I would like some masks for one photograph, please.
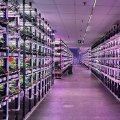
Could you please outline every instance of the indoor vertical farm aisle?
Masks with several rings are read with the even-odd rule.
[[[82,65],[78,65],[73,67],[73,75],[67,76],[59,80],[56,80],[55,83],[56,84],[45,99],[44,99],[42,103],[31,116],[28,120],[120,120],[120,105],[119,100],[118,102],[99,81],[86,67]]]
[[[0,120],[120,120],[120,0],[0,0]]]

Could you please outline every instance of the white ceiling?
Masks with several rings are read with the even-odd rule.
[[[88,20],[91,12],[94,1],[95,0],[32,0],[33,2],[33,6],[37,8],[38,10],[42,15],[51,25],[56,31],[56,37],[61,38],[66,41],[67,44],[72,47],[77,47],[79,46],[77,42],[78,39],[82,39],[85,33],[85,32],[87,25]],[[92,45],[97,39],[100,36],[106,32],[116,21],[120,19],[120,0],[97,0],[96,6],[94,10],[92,18],[90,24],[89,30],[85,38],[85,43],[84,41],[83,47],[88,47]],[[83,2],[87,2],[85,7],[83,3]]]

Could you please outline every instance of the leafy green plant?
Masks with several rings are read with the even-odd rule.
[[[9,20],[9,25],[8,23],[9,28],[13,30],[14,31],[16,26],[16,22],[14,20],[14,18]]]
[[[0,74],[3,74],[4,72],[4,67],[2,66],[0,66]]]
[[[31,22],[32,22],[31,16],[30,15],[25,13],[25,15],[28,21]]]
[[[5,95],[4,90],[4,86],[2,85],[0,85],[0,100],[2,100]]]
[[[2,58],[0,58],[0,74],[4,74],[5,72],[4,63],[4,59]]]
[[[31,86],[31,77],[26,77],[25,82],[26,88],[27,88]],[[21,75],[20,80],[20,88],[23,89],[23,77]]]
[[[16,83],[16,81],[13,81],[9,83],[9,94],[12,95],[19,93],[18,92],[18,87]]]
[[[30,44],[25,43],[27,44],[25,46],[26,48],[26,52],[29,53],[30,53]],[[20,45],[20,49],[22,52],[24,48],[24,44],[22,42]]]
[[[0,41],[0,47],[1,47],[5,46],[5,42],[4,38],[1,38]]]
[[[16,60],[12,61],[14,62],[9,62],[9,68],[11,72],[13,72],[17,70],[17,67]]]
[[[20,60],[20,70],[23,70],[23,60]]]
[[[9,47],[10,51],[14,52],[16,49],[16,44],[12,42],[10,42],[10,46]]]
[[[31,77],[29,76],[28,78],[27,76],[25,82],[27,87],[30,87],[31,85]]]
[[[30,63],[26,63],[26,68],[29,69],[30,69]]]
[[[23,43],[20,44],[20,49],[23,50]]]
[[[23,89],[23,76],[20,76],[20,88]]]

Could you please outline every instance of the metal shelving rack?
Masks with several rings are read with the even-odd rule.
[[[19,23],[19,15],[17,12],[17,7],[18,5],[17,0],[14,0],[14,4],[12,1],[5,0],[0,2],[0,119],[3,119],[8,120],[10,116],[8,115],[12,112],[16,113],[15,114],[15,120],[17,117],[17,111],[19,111],[20,107],[20,78],[19,80],[20,74],[20,42]],[[15,104],[12,104],[13,103]]]
[[[91,69],[92,73],[97,77],[98,77],[103,84],[116,98],[120,100],[120,24],[118,24],[110,31],[99,41],[92,46],[90,53],[90,55],[88,54],[86,54],[88,59],[88,64]],[[83,60],[84,62],[84,59]]]
[[[85,66],[89,68],[90,61],[91,59],[90,60],[91,54],[91,49],[88,49],[86,52],[81,55],[81,63],[85,65]]]
[[[54,55],[53,53],[54,51],[54,31],[47,22],[44,18],[41,18],[41,14],[38,14],[37,9],[32,8],[32,3],[27,4],[24,0],[23,0],[23,4],[17,2],[20,2],[17,0],[11,0],[4,2],[0,2],[0,56],[0,110],[0,119],[2,119],[9,120],[7,119],[17,120],[26,119],[30,114],[46,95],[53,84],[54,82],[54,73],[53,75],[54,63],[53,59]]]
[[[23,23],[21,25],[23,24],[23,29],[21,30],[21,34],[23,37],[23,45],[25,41],[25,46],[20,46],[23,47],[23,50],[21,54],[23,54],[23,58],[26,57],[23,60],[26,67],[27,68],[23,69],[23,88],[24,92],[23,97],[23,117],[26,117],[26,114],[30,112],[41,100],[47,93],[53,84],[52,84],[54,80],[53,75],[53,57],[52,52],[54,47],[53,44],[54,40],[54,36],[53,31],[47,22],[42,17],[41,19],[41,15],[37,13],[37,9],[34,9],[33,10],[31,2],[30,4],[25,4],[24,2],[23,6],[20,7],[20,12]],[[26,18],[26,20],[23,19]]]
[[[64,72],[69,71],[69,67],[72,66],[73,60],[73,56],[72,52],[71,52],[66,44],[61,40],[56,40],[55,43],[55,59],[54,57],[55,64],[55,68],[54,75],[55,73],[55,78],[61,78]]]

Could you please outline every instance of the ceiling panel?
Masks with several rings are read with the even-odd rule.
[[[88,22],[85,20],[88,20],[89,16],[90,15],[86,15],[76,14],[76,20],[81,21],[82,23],[82,19],[84,23],[85,21]]]
[[[98,22],[102,22],[103,18],[104,18],[109,15],[99,15],[95,14],[94,16],[93,14],[92,21],[90,22],[93,22],[93,21],[97,23]],[[91,24],[91,23],[90,23],[90,24]]]
[[[57,14],[53,13],[48,13],[50,14],[46,13],[43,12],[42,15],[42,17],[46,19],[50,24],[50,26],[51,24],[53,28],[54,27],[59,26],[60,27],[62,23],[60,19],[59,18],[58,14],[56,13]]]
[[[119,19],[120,21],[120,15],[119,17],[117,16],[118,17],[113,17],[113,15],[107,15],[103,20],[104,25],[102,26],[105,27],[105,26],[108,27],[106,26],[112,27],[112,25],[118,21]]]
[[[35,2],[32,3],[41,4],[54,4],[53,0],[31,0]]]
[[[70,14],[68,13],[74,14],[74,6],[72,5],[57,5],[57,7],[59,11],[59,13],[67,13]]]
[[[69,14],[65,13],[67,14],[61,13],[60,16],[65,20],[75,20],[75,14],[72,14],[68,13]]]
[[[88,45],[94,43],[97,36],[101,34],[88,34],[86,37],[85,42],[84,40],[84,45],[86,46],[90,46]],[[94,41],[93,42],[93,40],[94,40]]]
[[[55,21],[56,20],[59,20],[59,17],[57,13],[49,13],[49,14],[45,12],[41,12],[43,13],[42,16],[43,18],[44,16],[46,20],[46,18],[51,18],[49,20],[51,21],[51,19],[54,20],[54,21],[51,22],[55,22],[55,23],[59,21]]]
[[[76,5],[76,14],[85,15],[89,15],[91,13],[92,7],[93,6],[82,6]]]
[[[94,1],[95,0],[75,0],[77,6],[78,5],[81,6],[79,5],[84,6],[84,2],[86,2],[86,6],[93,5]]]
[[[65,25],[69,27],[73,26],[74,23],[75,25],[75,20],[71,20],[62,18],[63,21]]]
[[[117,0],[97,0],[96,5],[105,6],[107,7],[108,5],[109,7],[114,5]]]
[[[53,13],[57,13],[56,6],[54,5],[49,4],[43,5],[35,3],[35,7],[36,5],[37,9],[38,7],[41,12],[41,13],[45,14],[43,13],[49,13],[47,14]]]
[[[109,11],[113,8],[110,6],[96,6],[94,10],[94,16],[95,14],[98,15],[105,15],[109,13]]]
[[[89,47],[80,47],[80,52],[84,53],[89,49],[91,48]]]
[[[62,4],[65,5],[63,4],[69,5],[73,5],[74,4],[74,0],[52,0],[57,4]]]
[[[69,40],[71,41],[65,40],[65,43],[71,46],[77,46],[79,44],[75,41],[77,40],[71,40],[73,41]]]
[[[120,16],[120,7],[116,6],[117,7],[111,7],[113,8],[109,11],[109,15],[118,15]],[[116,17],[117,17],[118,16],[116,16]]]
[[[114,6],[119,6],[120,8],[120,0],[115,0],[115,2]]]
[[[66,31],[68,34],[68,36],[74,36],[75,37],[77,35],[76,30],[77,29],[73,27],[69,27],[68,29],[67,27]],[[66,26],[64,27],[66,28]]]
[[[76,28],[82,28],[87,26],[87,20],[84,20],[83,22],[80,20],[76,20],[76,26],[77,24]]]

